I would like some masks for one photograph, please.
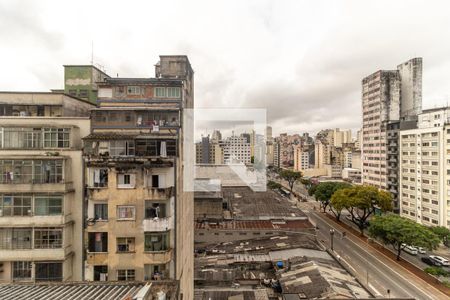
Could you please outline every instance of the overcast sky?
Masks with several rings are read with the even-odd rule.
[[[423,107],[443,106],[450,101],[450,1],[261,1],[185,1],[12,1],[0,0],[0,90],[44,91],[63,86],[63,64],[89,64],[91,59],[91,44],[94,40],[94,62],[104,66],[109,75],[129,77],[152,77],[159,54],[187,54],[195,71],[195,99],[197,107],[228,107],[267,108],[267,116],[275,134],[282,132],[294,133],[315,132],[321,129],[336,127],[356,129],[361,126],[361,79],[379,69],[395,69],[398,64],[418,55],[424,58]]]

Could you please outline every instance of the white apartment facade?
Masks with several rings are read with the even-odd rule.
[[[89,109],[93,107],[92,103],[59,93],[0,92],[0,252],[0,283],[54,281],[83,281],[83,182],[82,137],[88,135],[90,130]]]
[[[299,146],[294,149],[294,170],[297,171],[303,171],[310,168],[309,153],[307,149],[306,151],[301,147]]]
[[[429,226],[445,226],[450,229],[450,108],[424,110],[419,116],[418,129],[400,131],[400,170],[401,174],[399,188],[400,214],[419,223]]]
[[[251,164],[251,145],[245,137],[232,135],[234,136],[229,137],[222,141],[223,155],[224,163],[227,164],[236,163]]]

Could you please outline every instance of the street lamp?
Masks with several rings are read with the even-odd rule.
[[[330,232],[331,248],[332,251],[334,251],[333,246],[333,239],[335,231],[332,227],[329,232]]]

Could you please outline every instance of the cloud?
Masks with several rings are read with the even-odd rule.
[[[167,1],[160,2],[134,1],[126,5],[118,1],[93,1],[81,0],[70,4],[46,0],[40,1],[3,1],[0,5],[0,65],[0,90],[46,90],[63,86],[63,64],[89,63],[91,56],[91,44],[94,40],[94,60],[105,67],[112,76],[143,77],[153,76],[153,65],[157,62],[159,54],[188,54],[195,71],[195,101],[197,107],[247,107],[266,108],[275,135],[281,132],[298,133],[307,131],[313,133],[325,128],[336,127],[358,129],[361,125],[361,79],[379,69],[395,69],[397,65],[413,57],[420,56],[424,58],[423,107],[446,104],[449,94],[450,41],[448,33],[450,4],[446,1],[340,1]]]

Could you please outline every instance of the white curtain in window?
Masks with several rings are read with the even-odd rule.
[[[164,141],[161,142],[160,156],[163,157],[167,157],[167,155],[166,142]]]

